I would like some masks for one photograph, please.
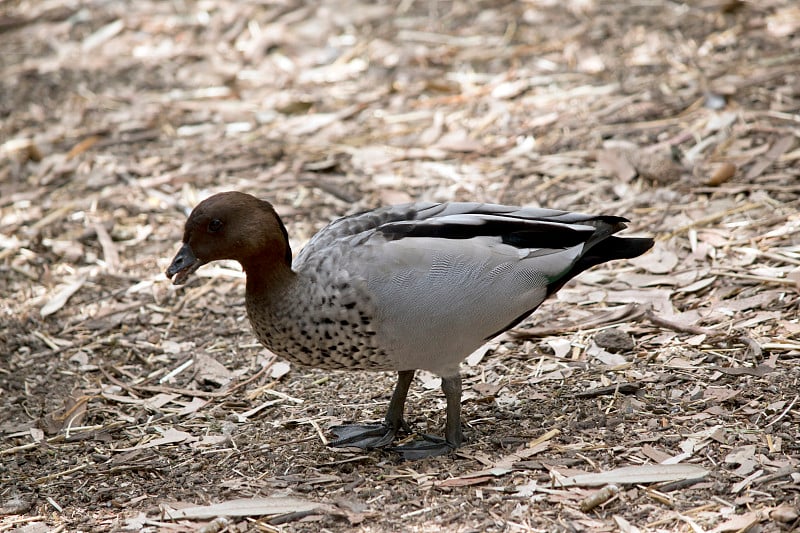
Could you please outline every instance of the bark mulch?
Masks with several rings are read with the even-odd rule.
[[[0,7],[0,510],[0,531],[490,531],[788,532],[800,525],[800,303],[800,8],[792,0],[667,2],[529,1],[503,2],[232,1],[8,1]],[[526,321],[470,357],[463,369],[466,445],[451,455],[406,463],[389,453],[330,449],[328,428],[345,420],[381,419],[395,378],[384,374],[325,372],[287,365],[257,345],[245,317],[243,276],[235,263],[205,266],[186,287],[172,287],[163,272],[179,244],[185,215],[204,196],[233,188],[271,200],[288,225],[295,251],[327,221],[358,210],[413,200],[477,200],[616,214],[631,218],[629,233],[656,237],[656,248],[644,257],[595,268],[579,277]],[[419,373],[409,398],[408,421],[419,431],[440,434],[445,406],[435,376]]]

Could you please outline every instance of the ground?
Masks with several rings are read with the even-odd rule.
[[[615,531],[788,531],[797,527],[800,501],[800,333],[798,287],[800,276],[800,8],[792,1],[611,2],[591,0],[492,2],[232,1],[6,1],[0,4],[0,472],[0,531]],[[392,375],[330,372],[287,365],[256,344],[244,314],[244,280],[235,263],[205,267],[187,286],[173,287],[163,273],[180,242],[185,215],[202,197],[233,188],[271,200],[288,225],[294,250],[336,216],[411,199],[502,202],[622,215],[632,220],[626,234],[653,236],[657,246],[644,257],[594,268],[571,283],[527,320],[471,357],[463,367],[466,444],[455,454],[407,463],[390,454],[326,448],[331,426],[344,420],[381,419],[393,384]],[[441,434],[444,404],[435,376],[419,375],[412,389],[407,412],[414,430]],[[595,485],[574,475],[608,473]]]

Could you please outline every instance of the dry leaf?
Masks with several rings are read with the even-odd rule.
[[[784,503],[772,510],[769,515],[774,521],[782,523],[788,523],[796,521],[800,517],[800,513],[797,507],[790,504]]]
[[[606,302],[617,303],[636,303],[651,307],[653,310],[662,315],[673,316],[674,312],[671,300],[673,293],[671,290],[661,289],[646,289],[638,290],[630,289],[632,290],[609,291],[604,298]]]
[[[682,293],[686,293],[697,292],[711,285],[717,279],[716,275],[711,277],[702,279],[695,282],[689,285],[676,289],[676,292]]]
[[[621,516],[617,515],[613,515],[613,518],[619,529],[621,533],[640,533],[641,530],[637,527],[633,525]]]
[[[632,181],[638,174],[636,169],[631,163],[628,158],[625,151],[617,149],[607,149],[599,152],[597,156],[597,163],[600,168],[611,175],[623,181]]]
[[[657,241],[653,248],[648,252],[639,257],[629,260],[630,263],[651,273],[656,274],[664,274],[672,271],[678,263],[678,258],[675,252],[671,249],[667,249],[664,243]]]
[[[642,445],[642,454],[656,463],[662,463],[667,460],[672,456],[662,451],[655,448],[648,444]]]
[[[754,525],[761,521],[766,519],[767,513],[760,511],[753,511],[738,515],[737,515],[716,527],[708,531],[708,533],[722,533],[730,531],[744,532],[748,530]]]
[[[562,487],[577,486],[600,486],[610,484],[645,484],[688,480],[701,479],[708,475],[708,470],[695,465],[681,464],[674,464],[670,465],[660,464],[658,465],[643,465],[624,467],[605,472],[582,474],[557,480],[557,485]]]
[[[547,342],[548,346],[553,349],[556,358],[561,359],[566,358],[570,353],[572,348],[571,341],[565,338],[558,338],[554,339],[548,339]]]
[[[113,451],[120,452],[151,448],[164,445],[175,444],[186,442],[193,442],[197,440],[197,438],[186,432],[180,431],[173,428],[169,428],[164,432],[162,437],[151,440],[136,446],[125,448],[118,448]]]
[[[773,13],[766,17],[766,21],[767,31],[776,37],[782,38],[790,36],[800,30],[800,7],[793,5],[778,9]]]
[[[777,160],[782,155],[794,145],[795,139],[794,135],[785,135],[776,141],[765,155],[757,160],[746,174],[745,180],[750,181],[759,176]]]
[[[122,19],[118,19],[101,27],[93,33],[86,37],[83,41],[81,47],[84,52],[92,50],[105,43],[120,33],[126,25]]]
[[[729,464],[740,465],[736,470],[736,475],[744,477],[751,473],[757,464],[754,458],[756,450],[756,445],[747,445],[736,448],[727,454],[724,460]]]
[[[60,288],[58,292],[49,299],[42,307],[40,312],[43,317],[48,316],[56,312],[63,307],[72,295],[74,295],[84,284],[87,278],[79,278],[79,279]]]
[[[728,401],[732,398],[736,397],[741,392],[738,390],[733,390],[723,387],[708,386],[703,392],[703,397],[707,399],[713,399],[720,402]]]
[[[145,409],[158,411],[157,410],[181,396],[179,394],[160,393],[150,398],[144,399],[141,404]]]
[[[624,365],[628,362],[624,356],[609,352],[593,343],[586,351],[587,355],[589,355],[600,361],[605,365],[612,367],[618,367]]]
[[[438,487],[459,487],[477,485],[488,481],[494,479],[495,475],[476,475],[472,476],[464,476],[448,479],[435,484]]]
[[[445,480],[434,484],[438,487],[469,486],[483,483],[493,478],[505,475],[514,471],[514,463],[521,461],[548,449],[551,439],[557,435],[558,431],[553,430],[543,435],[522,448],[511,454],[502,457],[496,461],[494,465],[489,468],[464,474],[458,477]]]
[[[194,413],[198,411],[203,407],[209,403],[209,400],[205,400],[201,398],[195,397],[189,402],[185,404],[176,414],[179,416],[183,416]]]
[[[470,138],[467,130],[459,129],[450,132],[442,136],[436,143],[433,148],[450,152],[479,152],[484,150],[484,145],[478,141]]]
[[[471,387],[479,396],[486,397],[494,397],[499,390],[504,386],[500,384],[484,383],[477,383]]]
[[[776,367],[765,364],[761,364],[755,367],[712,367],[713,369],[728,375],[747,375],[760,377],[776,371]]]
[[[221,386],[227,385],[233,378],[232,372],[214,358],[203,353],[198,353],[195,357],[195,366],[198,373],[195,379],[200,383],[207,382],[213,383],[214,385]]]
[[[534,384],[546,381],[562,381],[570,376],[574,373],[574,369],[568,368],[561,368],[559,369],[545,373],[540,376],[532,377],[528,379],[528,383]]]
[[[164,509],[164,517],[174,520],[183,519],[206,519],[221,516],[259,516],[306,512],[327,509],[327,505],[320,503],[288,497],[258,497],[254,498],[247,498],[235,499],[215,504],[185,508],[176,510],[170,509]]]
[[[279,379],[285,375],[291,370],[291,366],[288,362],[282,361],[277,361],[271,365],[269,376],[274,379]]]
[[[488,351],[497,347],[497,342],[491,343],[486,343],[476,350],[466,358],[467,365],[471,366],[475,366],[479,364],[482,360]]]
[[[40,424],[47,434],[52,435],[62,431],[63,429],[81,425],[87,414],[87,404],[92,396],[77,394],[75,395],[70,395],[66,400],[64,408],[56,412],[47,414],[40,420]]]
[[[103,256],[106,267],[110,273],[114,273],[118,270],[119,262],[119,257],[117,247],[105,227],[102,223],[95,223],[93,226],[96,232],[97,238],[103,251]]]
[[[787,279],[789,279],[793,280],[796,284],[796,288],[800,290],[800,267],[798,267],[786,274]]]
[[[194,449],[201,449],[213,447],[231,443],[231,439],[230,435],[205,435],[198,440],[190,443],[190,447]]]
[[[520,95],[530,87],[530,82],[525,79],[520,80],[515,80],[502,82],[494,87],[491,92],[491,97],[499,99],[512,99]]]
[[[736,494],[743,490],[743,489],[747,487],[755,480],[762,476],[764,472],[762,468],[754,472],[744,479],[737,483],[731,486],[731,493]]]
[[[423,387],[429,390],[433,390],[441,388],[442,378],[428,371],[422,370],[416,371],[415,377],[421,382]]]

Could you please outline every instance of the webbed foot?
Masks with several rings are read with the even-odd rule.
[[[398,428],[394,428],[385,423],[379,424],[366,424],[362,425],[354,424],[336,426],[330,429],[336,435],[337,439],[329,443],[329,446],[336,447],[355,447],[363,449],[383,448],[392,443],[398,431]]]
[[[421,435],[422,439],[416,439],[407,444],[400,446],[386,448],[386,450],[400,454],[403,459],[408,460],[415,460],[447,454],[455,450],[458,446],[440,437],[429,435]]]
[[[403,418],[403,411],[409,387],[413,379],[414,370],[398,372],[398,380],[388,408],[384,422],[377,424],[349,424],[336,426],[331,429],[337,438],[328,445],[334,447],[355,447],[363,449],[382,448],[388,446],[394,439],[401,428],[410,432],[406,423]]]

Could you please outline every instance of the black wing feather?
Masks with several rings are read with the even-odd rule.
[[[390,240],[414,237],[429,237],[449,239],[467,239],[484,236],[499,236],[503,243],[519,248],[546,248],[561,249],[578,245],[590,241],[597,231],[597,226],[605,225],[611,229],[608,234],[622,228],[627,220],[621,217],[607,216],[598,216],[575,225],[571,225],[545,220],[533,220],[505,215],[501,217],[487,217],[477,224],[460,223],[456,222],[437,223],[436,219],[422,223],[415,221],[394,222],[382,225],[377,229]]]

